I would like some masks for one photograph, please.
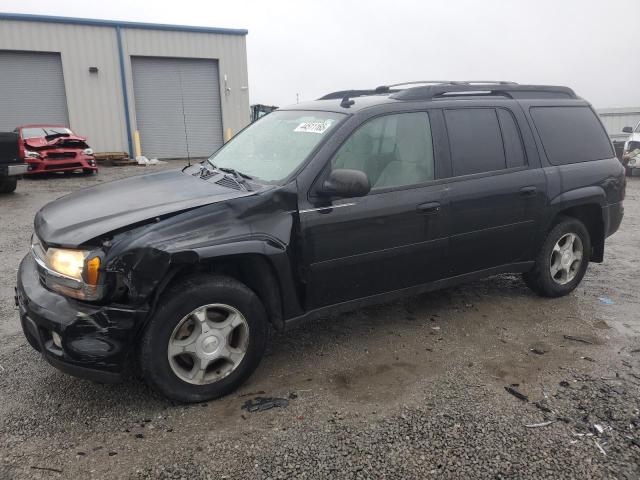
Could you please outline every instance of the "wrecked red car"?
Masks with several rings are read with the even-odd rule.
[[[28,165],[27,174],[35,174],[53,172],[71,172],[79,170],[86,174],[91,174],[98,171],[93,151],[86,142],[86,138],[76,135],[68,128],[62,125],[23,125],[14,130],[20,137],[20,156]]]

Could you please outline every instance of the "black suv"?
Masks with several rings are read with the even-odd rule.
[[[81,190],[46,205],[36,216],[31,250],[19,268],[16,298],[26,338],[51,364],[74,375],[105,381],[120,380],[127,365],[137,362],[148,382],[169,398],[184,402],[200,401],[228,394],[248,378],[263,356],[269,325],[281,330],[297,321],[507,272],[519,272],[534,291],[549,298],[568,294],[581,282],[589,262],[603,262],[605,238],[617,230],[622,220],[626,178],[606,133],[592,107],[566,87],[520,85],[508,82],[414,82],[406,84],[332,93],[320,100],[277,110],[249,126],[207,160],[184,169],[134,177]]]

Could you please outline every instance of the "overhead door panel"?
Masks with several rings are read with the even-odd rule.
[[[140,134],[142,153],[149,158],[167,158],[206,157],[222,145],[222,126],[219,81],[217,62],[213,60],[164,58],[152,57],[132,57],[133,79],[137,124]]]
[[[56,124],[69,125],[66,95],[60,53],[50,53],[0,51],[0,131],[10,131],[19,125],[30,124]]]

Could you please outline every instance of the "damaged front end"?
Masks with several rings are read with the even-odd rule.
[[[27,255],[20,264],[16,289],[16,303],[19,308],[22,327],[25,335],[32,347],[41,352],[47,361],[56,367],[70,374],[103,382],[113,382],[121,379],[131,347],[136,326],[141,324],[148,313],[144,307],[132,308],[127,306],[90,304],[73,299],[45,288],[41,282],[40,270],[33,255]]]
[[[217,255],[245,253],[249,247],[254,254],[271,253],[283,256],[284,247],[275,240],[270,243],[254,238],[251,222],[269,215],[274,208],[281,212],[283,238],[291,232],[291,212],[295,206],[295,195],[287,195],[287,202],[257,194],[271,187],[249,191],[233,189],[216,184],[216,177],[207,180],[177,171],[165,171],[83,189],[47,205],[36,214],[31,252],[24,258],[19,268],[16,297],[24,332],[31,345],[42,353],[51,364],[74,375],[104,381],[120,380],[130,361],[137,340],[151,316],[168,283],[185,271],[207,268],[206,260]],[[264,213],[265,203],[272,206]]]
[[[24,140],[24,157],[29,166],[28,174],[32,174],[48,172],[71,171],[75,170],[96,171],[97,168],[93,150],[86,142],[86,138],[72,135],[37,137]]]
[[[167,277],[171,266],[170,255],[154,248],[145,248],[121,254],[111,248],[113,239],[104,240],[100,246],[72,249],[47,246],[34,235],[31,251],[21,262],[16,289],[16,304],[19,308],[23,331],[29,342],[52,365],[70,374],[103,382],[118,382],[126,370],[136,337],[144,325],[152,305],[151,296],[160,281]]]

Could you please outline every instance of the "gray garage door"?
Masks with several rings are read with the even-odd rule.
[[[152,57],[132,57],[132,64],[137,126],[140,133],[142,153],[149,158],[164,158],[207,157],[222,145],[223,141],[219,78],[217,61],[211,60],[162,58]]]
[[[0,51],[0,131],[12,131],[17,125],[43,123],[68,125],[67,104],[60,55],[55,53],[40,53]]]

